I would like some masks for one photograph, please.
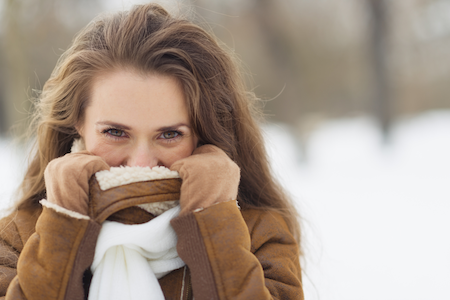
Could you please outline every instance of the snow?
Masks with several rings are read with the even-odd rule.
[[[292,163],[299,160],[293,140],[284,126],[270,126],[266,128],[269,152],[271,156],[274,170],[279,174],[280,180],[293,197],[303,218],[305,256],[304,261],[304,286],[306,299],[335,300],[389,300],[450,299],[450,292],[447,287],[450,279],[450,240],[448,236],[450,229],[450,112],[433,112],[411,119],[398,122],[393,131],[391,145],[383,146],[382,139],[373,122],[368,117],[328,122],[312,134],[307,147],[308,160],[304,164]]]
[[[0,209],[5,209],[10,207],[15,199],[14,197],[23,177],[26,164],[25,152],[16,141],[0,137],[0,156],[2,157],[3,161],[0,168],[0,182],[2,183],[0,186]],[[0,211],[0,217],[2,217],[8,212],[4,211]]]
[[[264,127],[273,169],[280,181],[292,196],[302,216],[304,255],[303,260],[305,297],[309,300],[397,300],[450,299],[450,291],[447,287],[450,280],[450,111],[437,111],[398,121],[393,129],[391,143],[385,147],[379,132],[371,118],[358,118],[329,121],[311,133],[306,149],[308,159],[301,161],[306,153],[301,153],[288,128],[282,125],[268,125]],[[5,159],[0,171],[2,208],[7,205],[23,173],[25,162],[23,151],[13,146],[9,140],[0,139],[0,154]]]

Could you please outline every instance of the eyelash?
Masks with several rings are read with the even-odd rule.
[[[161,138],[163,139],[167,142],[172,142],[177,139],[183,137],[184,135],[183,133],[177,130],[170,130],[168,131],[162,132],[160,136],[160,137],[167,133],[175,133],[175,136],[172,138]]]
[[[117,128],[109,127],[111,128],[104,129],[101,133],[107,136],[107,137],[115,140],[119,140],[126,137],[126,136],[125,131]],[[168,143],[172,142],[177,139],[183,137],[184,135],[181,131],[175,130],[170,130],[162,132],[158,138],[160,138],[164,140]],[[166,138],[162,137],[162,136],[167,133],[175,133],[175,137],[171,138]],[[121,136],[116,136],[116,135],[111,134],[111,131],[115,131],[120,132]],[[121,135],[125,135],[125,137]]]
[[[122,136],[124,134],[125,132],[123,130],[111,127],[103,130],[102,133],[103,134],[109,138],[116,140],[119,140],[125,137],[126,136]],[[111,131],[115,131],[123,133],[121,135],[121,136],[116,136],[116,135],[111,134]]]

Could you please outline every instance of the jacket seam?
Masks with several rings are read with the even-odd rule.
[[[220,299],[219,285],[217,284],[217,280],[219,280],[222,293],[226,298],[226,292],[223,285],[224,281],[221,272],[218,272],[218,274],[219,278],[215,278],[215,273],[212,269],[213,269],[213,263],[217,262],[217,257],[216,253],[215,248],[212,244],[213,243],[209,243],[212,249],[211,253],[214,257],[209,257],[208,251],[206,249],[208,248],[206,244],[205,240],[209,240],[211,235],[209,230],[207,224],[205,224],[201,218],[195,218],[198,223],[199,223],[198,227],[202,237],[209,263],[209,267],[211,268],[211,274],[213,277],[216,284],[217,298]],[[201,232],[203,227],[206,232]],[[202,226],[200,226],[200,222]],[[202,234],[206,233],[206,235]]]
[[[101,209],[96,211],[96,216],[95,220],[98,220],[98,217],[102,215],[102,214],[113,206],[120,206],[120,208],[115,208],[113,213],[130,207],[138,206],[140,204],[135,204],[127,206],[128,205],[122,206],[124,202],[131,202],[131,200],[141,198],[150,197],[154,195],[145,195],[144,196],[140,195],[142,196],[137,196],[124,198],[119,200],[117,200],[112,204]],[[175,195],[180,193],[158,193],[153,196],[170,195]],[[173,201],[171,200],[162,200],[165,201]],[[175,201],[180,199],[174,199]],[[162,202],[160,201],[155,201],[158,202]]]
[[[17,215],[17,212],[16,215],[11,221],[11,222],[14,226],[15,230],[17,233],[19,237],[21,243],[22,251],[25,244],[23,240],[17,225],[15,221],[15,219]],[[11,246],[11,248],[12,248],[19,253],[22,253],[18,249],[9,243],[5,241],[7,244]],[[3,237],[2,240],[4,241]]]
[[[72,271],[75,263],[77,254],[79,250],[80,245],[85,235],[87,227],[89,223],[88,221],[86,224],[83,224],[81,229],[78,233],[74,242],[74,244],[70,252],[69,259],[70,259],[66,264],[64,268],[64,272],[62,276],[62,280],[60,288],[60,290],[58,293],[58,299],[62,299],[62,300],[66,299],[66,294],[69,283],[71,276]]]

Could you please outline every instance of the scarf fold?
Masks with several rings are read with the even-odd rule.
[[[180,210],[179,205],[168,210],[146,223],[133,225],[122,224],[117,222],[105,221],[102,226],[97,242],[93,264],[91,268],[93,275],[89,293],[89,300],[104,300],[119,299],[123,300],[146,299],[165,299],[159,283],[158,279],[172,271],[185,265],[176,251],[177,237],[169,221],[179,214]]]

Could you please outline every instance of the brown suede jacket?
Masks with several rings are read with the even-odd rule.
[[[276,213],[262,210],[250,209],[239,210],[234,200],[214,205],[208,208],[175,218],[171,223],[178,236],[177,251],[187,266],[173,271],[159,280],[161,287],[166,299],[271,299],[303,299],[298,245],[290,233],[283,218]],[[141,224],[154,218],[151,214],[135,205],[179,199],[180,179],[168,179],[134,183],[102,191],[94,177],[90,182],[90,197],[89,218],[79,218],[57,208],[40,206],[20,210],[0,220],[0,299],[86,299],[92,274],[89,269],[93,260],[96,242],[102,223],[106,219],[129,224]]]

